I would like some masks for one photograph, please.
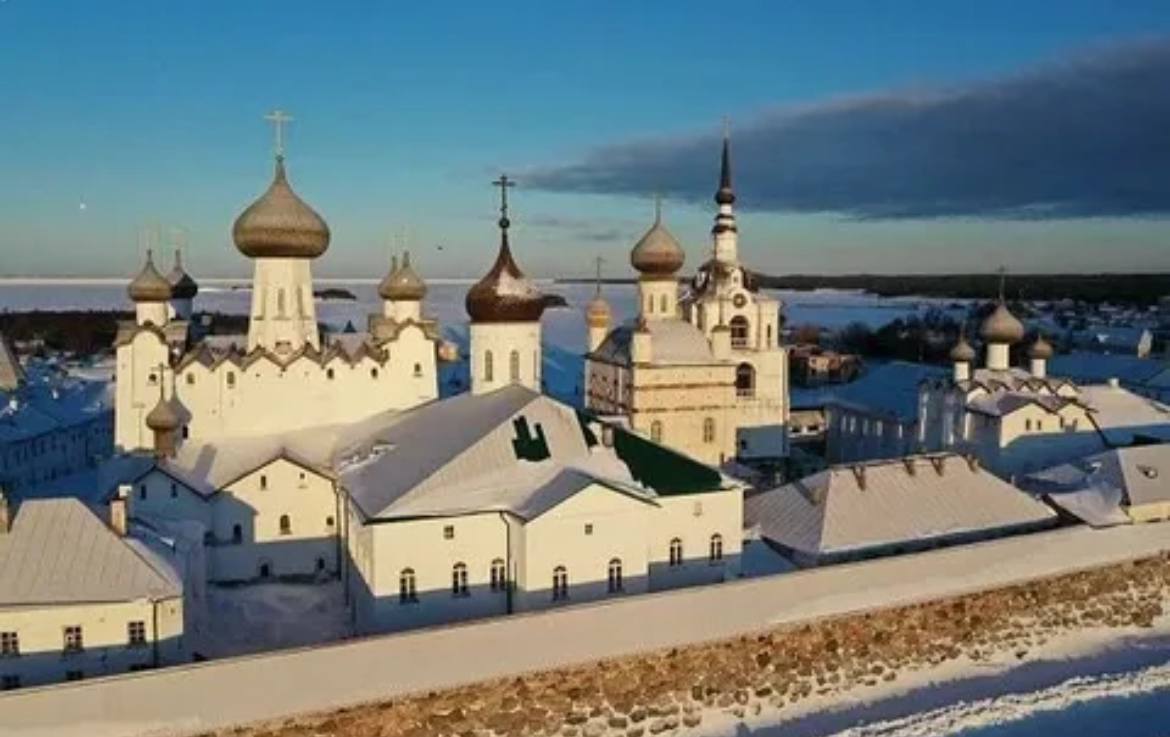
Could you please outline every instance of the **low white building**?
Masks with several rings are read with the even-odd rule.
[[[1099,527],[1170,519],[1170,443],[1114,449],[1030,474],[1021,480],[1021,487],[1035,494],[1043,496],[1071,515],[1091,525]]]
[[[78,499],[27,500],[15,505],[0,496],[0,687],[7,689],[113,674],[187,661],[191,656],[185,640],[184,589],[180,570],[155,549],[126,534],[127,519],[120,500],[113,502],[109,526]]]
[[[812,566],[905,553],[1037,530],[1057,523],[1054,511],[982,468],[977,460],[952,454],[935,454],[859,464],[836,466],[793,483],[748,497],[745,502],[745,526],[757,529],[763,538],[800,566]]]

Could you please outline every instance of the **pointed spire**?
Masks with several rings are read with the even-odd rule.
[[[732,178],[730,152],[730,124],[728,119],[724,117],[724,126],[721,161],[720,185],[715,196],[715,202],[720,205],[732,205],[736,200],[732,185]]]

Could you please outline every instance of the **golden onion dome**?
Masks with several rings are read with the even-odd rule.
[[[507,232],[511,222],[504,215],[499,221],[501,232],[501,241],[496,261],[487,274],[468,290],[465,300],[465,307],[473,322],[535,322],[540,321],[545,305],[543,296],[531,281],[521,272],[512,255]]]
[[[1053,346],[1045,340],[1044,336],[1041,333],[1030,347],[1029,345],[1028,354],[1029,358],[1046,360],[1052,357],[1054,353]]]
[[[170,282],[158,272],[153,263],[152,251],[148,250],[145,263],[141,271],[131,282],[128,287],[128,296],[135,302],[166,302],[172,298],[172,288]]]
[[[949,353],[950,359],[955,362],[961,362],[970,363],[974,361],[976,357],[976,352],[966,339],[965,335],[961,333],[958,340]]]
[[[396,257],[392,262],[391,272],[379,283],[378,293],[384,299],[390,301],[421,301],[427,293],[427,288],[425,283],[412,267],[409,252],[404,252],[402,266],[398,268]]]
[[[147,427],[156,432],[174,432],[181,424],[181,419],[173,403],[160,397],[158,402],[145,418]]]
[[[1017,343],[1023,339],[1025,330],[1023,325],[1008,309],[1001,300],[994,310],[983,322],[980,328],[980,335],[985,342],[991,344],[1012,344]]]
[[[633,267],[644,275],[661,277],[672,276],[684,265],[685,253],[677,240],[662,223],[660,215],[657,215],[653,225],[636,244],[631,252],[630,260]]]
[[[588,303],[586,310],[586,322],[589,327],[594,328],[606,328],[611,324],[612,311],[609,304],[599,292]]]
[[[324,219],[319,215],[294,192],[288,181],[282,156],[277,156],[274,178],[266,192],[239,215],[233,226],[233,239],[239,251],[249,258],[315,258],[325,253],[330,241],[330,231]]]

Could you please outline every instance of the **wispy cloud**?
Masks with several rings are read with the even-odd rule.
[[[1153,39],[1072,56],[1007,77],[945,88],[886,92],[773,111],[736,123],[733,140],[737,190],[744,206],[763,210],[836,213],[862,219],[922,218],[956,216],[1022,219],[1078,218],[1100,216],[1161,216],[1170,211],[1170,39]],[[718,132],[713,131],[688,137],[620,142],[586,153],[580,161],[528,172],[526,185],[552,191],[645,195],[654,192],[693,202],[711,197],[717,176]]]

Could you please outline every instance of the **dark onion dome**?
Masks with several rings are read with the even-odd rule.
[[[543,297],[530,280],[525,277],[515,262],[511,252],[507,233],[510,223],[506,216],[500,218],[501,240],[498,254],[495,262],[487,274],[468,290],[465,300],[465,308],[473,322],[538,322],[541,318],[545,305]]]
[[[165,302],[171,300],[172,290],[170,282],[158,272],[153,263],[152,252],[148,249],[145,264],[139,273],[128,286],[129,298],[135,302]]]
[[[326,252],[330,239],[330,231],[325,221],[293,191],[287,180],[283,158],[278,155],[273,180],[267,191],[240,214],[233,225],[233,239],[239,251],[249,258],[315,258]]]
[[[392,264],[392,271],[382,281],[379,285],[378,292],[383,299],[391,301],[420,301],[425,297],[427,290],[426,284],[412,268],[409,251],[404,254],[401,268],[395,268]]]
[[[166,433],[176,431],[182,422],[173,403],[160,397],[159,401],[146,417],[146,426],[153,431]]]
[[[1020,342],[1024,336],[1024,326],[1007,308],[1001,300],[993,311],[983,322],[980,329],[980,335],[985,342],[991,344],[1012,344]]]
[[[612,314],[611,307],[599,291],[588,304],[586,310],[586,322],[589,327],[605,328],[610,325]]]
[[[730,158],[730,149],[729,136],[725,134],[723,140],[721,167],[720,185],[715,195],[715,202],[720,205],[729,205],[734,204],[736,198],[732,188],[732,180]]]
[[[174,267],[166,277],[171,286],[172,298],[177,299],[192,299],[198,294],[198,285],[192,277],[182,268],[181,251],[176,250]]]
[[[976,358],[976,353],[974,349],[966,339],[965,335],[961,333],[958,340],[949,353],[950,359],[954,362],[959,362],[972,363]]]
[[[1047,342],[1041,333],[1030,347],[1029,345],[1028,354],[1029,358],[1046,360],[1052,358],[1054,351],[1052,345]]]
[[[660,214],[657,214],[653,225],[636,244],[632,250],[630,258],[632,266],[644,275],[661,277],[672,276],[684,265],[685,253],[677,240],[662,223]]]

